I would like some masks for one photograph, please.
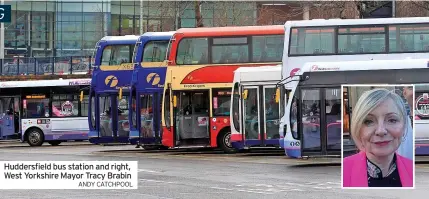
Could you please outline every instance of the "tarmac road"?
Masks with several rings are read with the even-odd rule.
[[[87,161],[99,160],[104,161],[138,161],[139,171],[139,188],[135,190],[2,190],[1,198],[15,199],[22,198],[101,198],[105,199],[114,198],[177,199],[175,198],[192,199],[230,198],[235,199],[244,198],[248,199],[273,198],[310,198],[318,199],[327,198],[331,199],[356,198],[426,198],[429,193],[429,164],[416,165],[416,190],[342,190],[340,186],[340,179],[341,173],[339,165],[329,166],[298,167],[293,165],[307,164],[310,160],[294,160],[278,155],[265,156],[244,154],[227,155],[213,151],[201,151],[187,153],[178,151],[160,152],[150,152],[136,149],[132,146],[104,146],[89,145],[85,143],[66,143],[56,147],[49,146],[37,147],[29,147],[25,144],[10,144],[0,143],[0,161],[52,160]],[[330,160],[320,160],[324,162],[337,162]]]

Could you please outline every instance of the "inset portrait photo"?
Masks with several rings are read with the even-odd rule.
[[[342,104],[342,131],[343,135],[342,142],[342,188],[406,188],[410,189],[414,188],[415,159],[414,154],[414,113],[413,109],[414,99],[414,85],[342,85],[342,91],[343,95]]]

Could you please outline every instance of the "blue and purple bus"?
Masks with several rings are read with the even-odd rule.
[[[167,66],[166,60],[170,40],[175,32],[171,32],[148,32],[140,36],[134,49],[134,71],[132,75],[129,103],[132,107],[129,111],[130,134],[129,139],[130,143],[147,149],[155,147],[161,147],[161,105]]]
[[[88,121],[90,130],[88,136],[90,142],[95,144],[110,143],[128,143],[129,133],[128,110],[129,112],[128,100],[128,96],[130,85],[130,81],[133,71],[133,64],[132,62],[134,47],[139,37],[134,35],[128,35],[124,36],[107,36],[102,38],[96,45],[96,51],[95,60],[90,89],[89,113]],[[121,96],[123,92],[125,95]]]

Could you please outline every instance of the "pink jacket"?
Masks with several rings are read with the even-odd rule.
[[[343,163],[343,187],[368,187],[367,165],[365,152],[358,152],[360,153],[344,158]],[[402,186],[405,187],[413,187],[413,178],[414,174],[413,169],[413,164],[412,160],[410,160],[396,153],[397,166]]]

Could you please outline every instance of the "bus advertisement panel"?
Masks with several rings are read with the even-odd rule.
[[[1,92],[0,97],[0,139],[6,139],[11,136],[18,135],[22,142],[26,142],[31,146],[41,146],[45,141],[52,145],[58,145],[62,142],[73,140],[88,140],[88,126],[87,122],[88,98],[87,93],[83,93],[85,97],[83,101],[79,101],[79,90],[91,84],[91,79],[60,79],[58,80],[13,81],[0,82],[0,88]]]
[[[279,104],[275,97],[276,89],[276,85],[281,79],[281,65],[276,66],[246,67],[236,69],[238,70],[234,71],[234,78],[231,102],[230,118],[231,124],[231,143],[233,147],[238,149],[249,148],[253,146],[269,146],[279,148],[279,141],[278,126],[280,117]]]
[[[161,111],[162,95],[164,88],[165,78],[167,67],[166,61],[167,49],[171,38],[174,32],[147,32],[140,37],[134,49],[134,70],[131,81],[131,86],[129,102],[131,106],[129,113],[130,133],[129,140],[132,145],[136,144],[146,149],[153,147],[161,147]],[[141,118],[138,120],[135,118]]]
[[[235,152],[230,141],[231,136],[230,123],[230,105],[233,77],[233,72],[240,67],[274,66],[280,63],[282,54],[284,26],[250,26],[248,27],[228,27],[180,29],[173,36],[170,53],[163,98],[162,117],[162,145],[173,148],[188,147],[218,147],[227,152]]]
[[[405,59],[403,60],[383,60],[361,61],[331,62],[309,62],[298,72],[287,81],[280,84],[289,83],[292,89],[288,96],[285,112],[284,129],[285,134],[284,143],[285,152],[289,157],[297,158],[320,155],[341,155],[341,139],[344,140],[343,150],[345,154],[354,153],[357,149],[350,137],[350,125],[349,116],[353,110],[353,102],[354,98],[350,97],[352,92],[345,88],[345,93],[341,93],[341,84],[357,84],[361,85],[370,84],[384,85],[393,84],[401,84],[414,85],[416,89],[414,96],[416,96],[415,104],[407,103],[408,109],[412,109],[416,112],[415,129],[416,155],[429,155],[429,135],[426,130],[429,124],[422,110],[425,102],[425,89],[429,83],[427,76],[429,69],[429,59]],[[400,95],[404,91],[397,91]],[[344,133],[340,134],[342,129]]]
[[[97,43],[94,67],[90,92],[89,115],[88,120],[90,132],[89,133],[89,141],[94,144],[105,143],[128,143],[129,133],[129,128],[128,113],[129,109],[128,102],[130,86],[130,81],[133,70],[132,57],[133,53],[133,49],[139,36],[129,35],[131,36],[108,36],[103,38]]]
[[[426,57],[429,50],[429,17],[411,17],[409,18],[389,18],[367,19],[332,19],[326,20],[322,19],[295,21],[289,21],[285,23],[284,51],[282,61],[282,78],[285,79],[292,76],[300,70],[305,63],[310,62],[324,62],[347,61],[372,60],[399,60],[409,58],[417,59]],[[280,143],[283,148],[285,128],[287,117],[284,111],[288,97],[286,93],[290,93],[294,83],[290,82],[280,89],[281,97],[281,117],[279,130],[280,138]]]

